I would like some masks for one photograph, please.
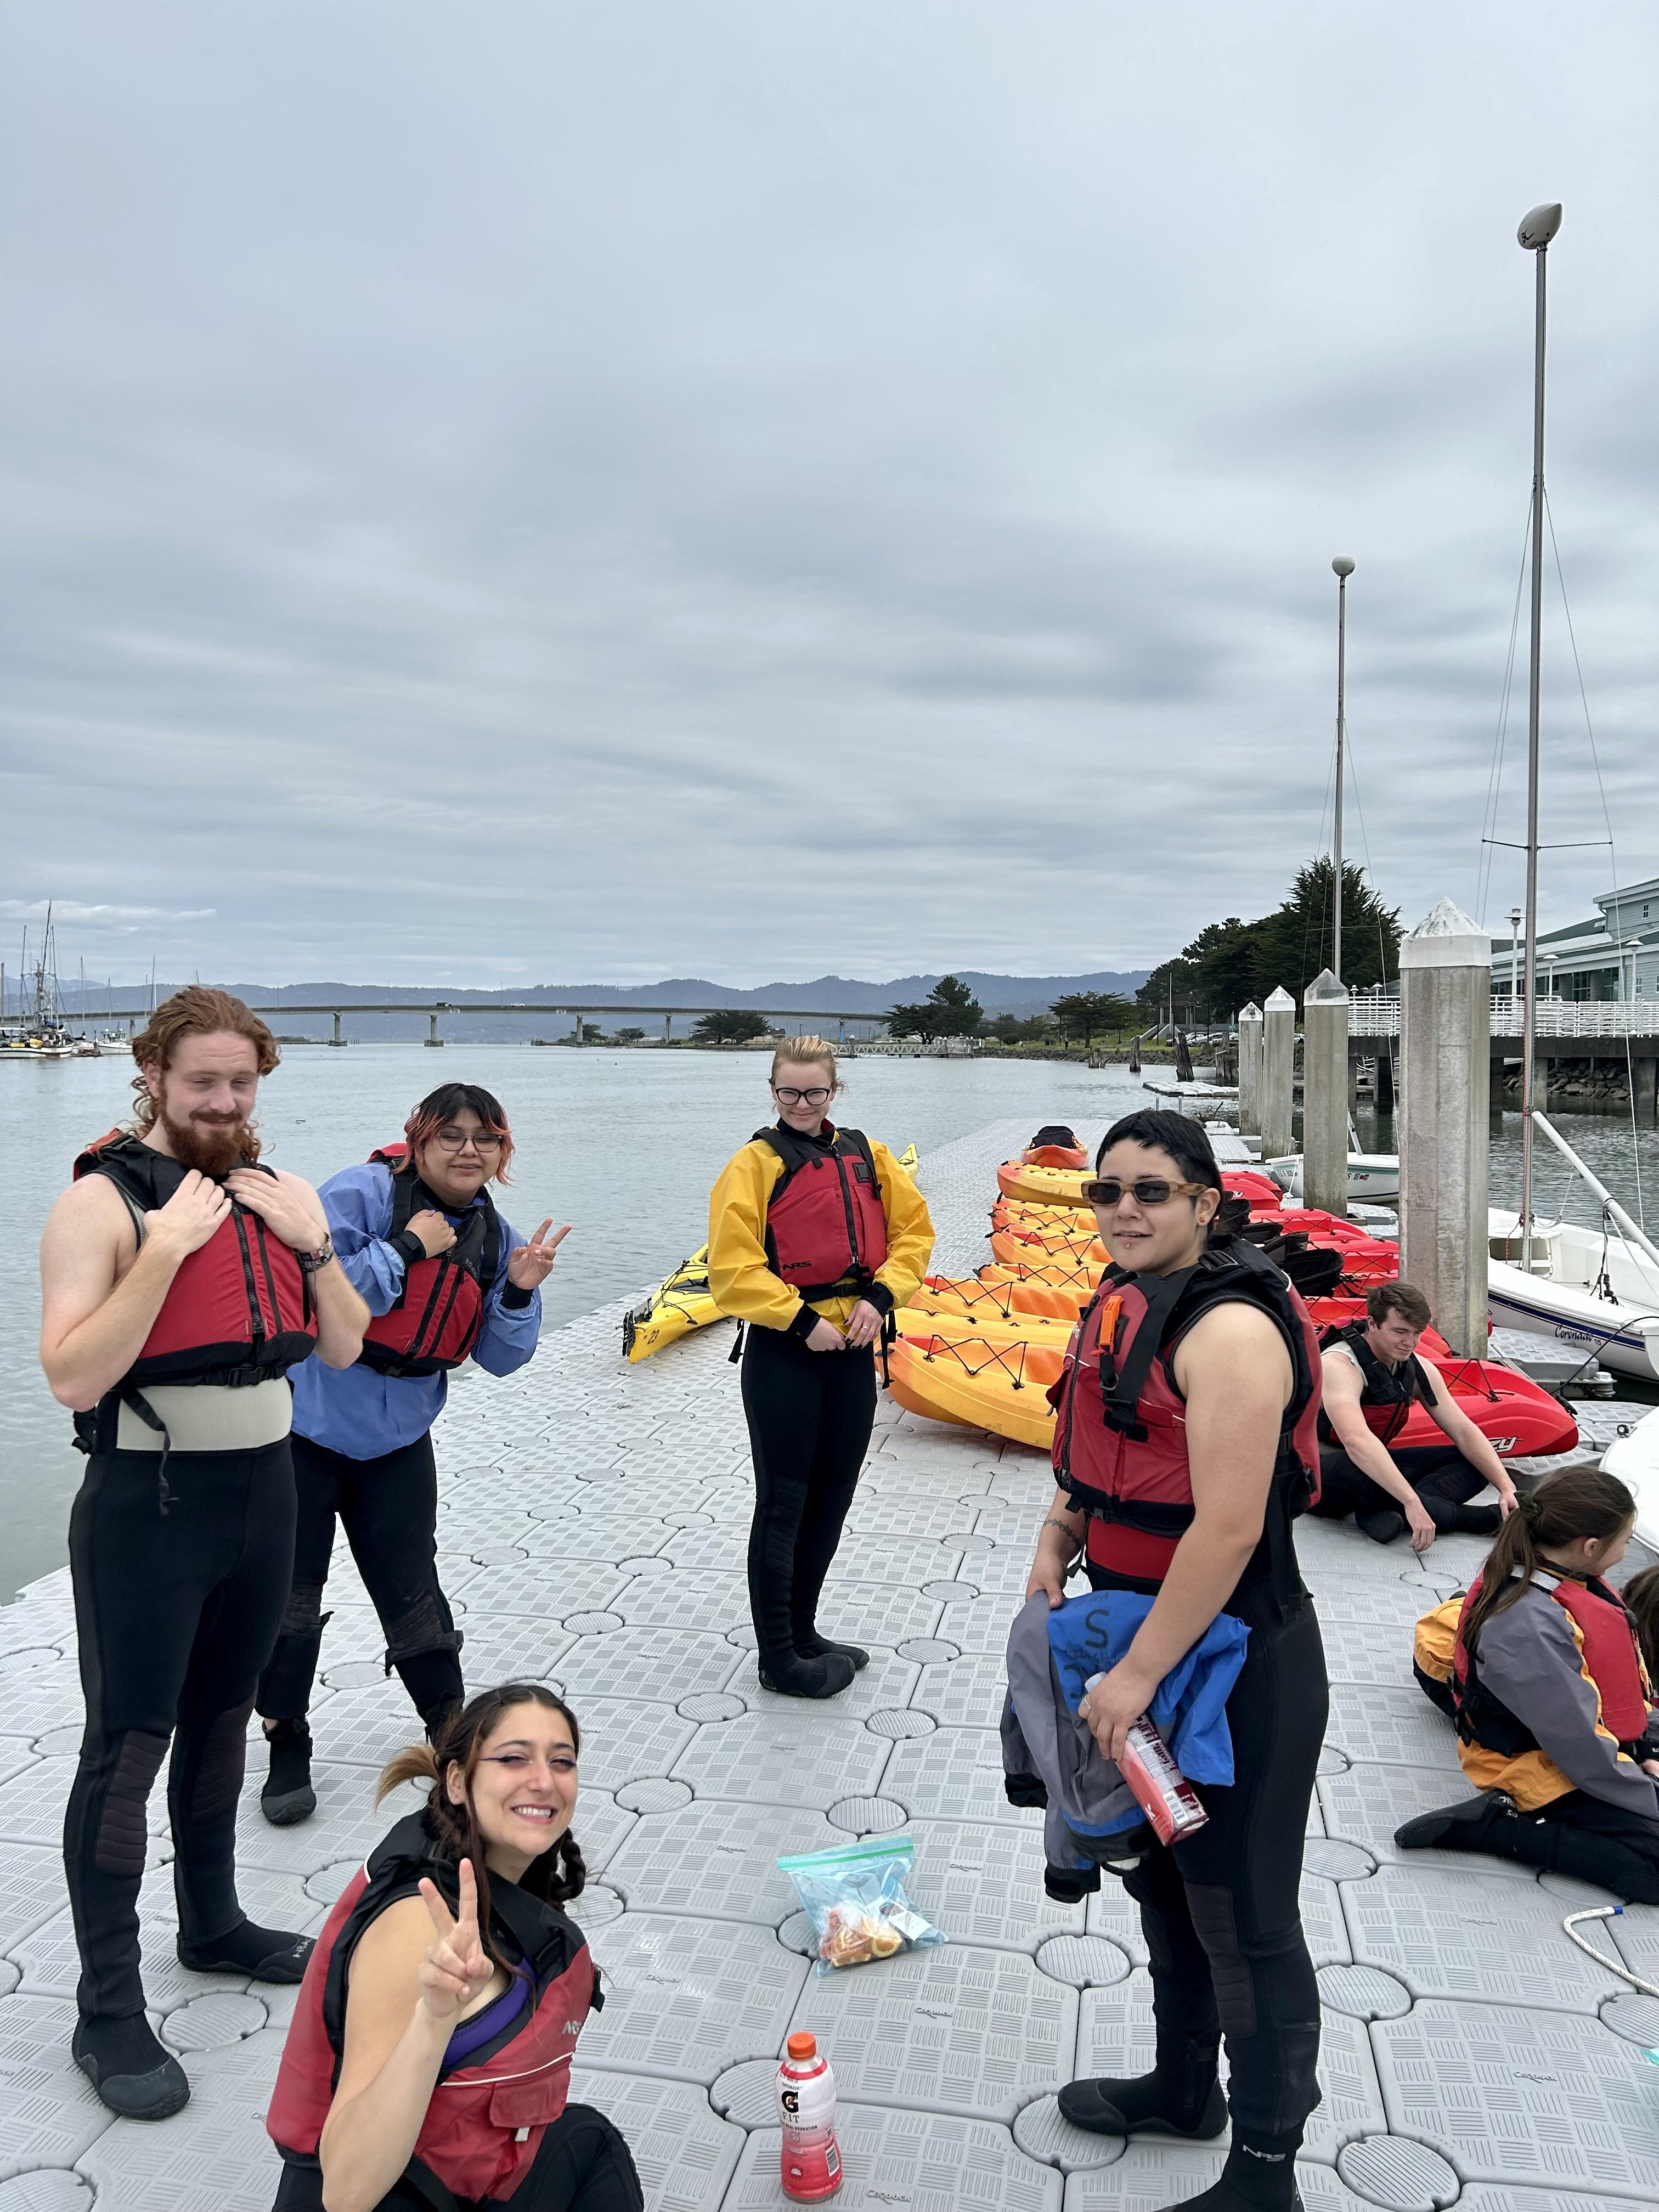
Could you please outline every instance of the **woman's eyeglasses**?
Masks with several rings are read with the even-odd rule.
[[[1085,1202],[1108,1211],[1119,1207],[1127,1192],[1139,1206],[1146,1207],[1162,1206],[1178,1195],[1196,1195],[1213,1186],[1189,1182],[1171,1182],[1164,1178],[1146,1177],[1127,1185],[1114,1176],[1085,1182],[1081,1190]]]
[[[481,1154],[500,1152],[505,1140],[501,1135],[479,1132],[474,1133],[447,1129],[441,1129],[436,1133],[435,1142],[443,1152],[458,1155],[470,1144]]]
[[[803,1090],[773,1085],[774,1094],[780,1103],[787,1105],[806,1104],[817,1108],[827,1103],[833,1094],[830,1087],[814,1087]]]

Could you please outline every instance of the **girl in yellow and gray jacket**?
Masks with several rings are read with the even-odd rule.
[[[841,1692],[869,1659],[866,1651],[818,1635],[816,1612],[868,1446],[877,1397],[873,1347],[894,1308],[907,1302],[927,1270],[934,1237],[922,1196],[885,1146],[828,1121],[825,1112],[840,1089],[833,1048],[817,1037],[799,1037],[775,1054],[770,1083],[780,1120],[746,1144],[726,1165],[711,1196],[708,1251],[709,1291],[721,1312],[747,1323],[741,1382],[755,1467],[757,1495],[748,1553],[749,1587],[763,1686],[788,1695],[823,1698]]]

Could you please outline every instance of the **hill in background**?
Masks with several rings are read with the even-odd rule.
[[[797,1014],[830,1013],[882,1015],[895,1004],[921,1001],[941,979],[939,973],[924,973],[876,982],[830,975],[746,990],[696,978],[675,978],[635,987],[542,985],[495,990],[344,984],[330,981],[277,986],[234,981],[223,986],[257,1006],[270,1008],[322,1004],[442,1004],[462,1011],[445,1015],[441,1033],[456,1042],[517,1042],[570,1034],[574,1023],[556,1013],[504,1015],[468,1022],[464,1009],[503,1004],[638,1009],[641,1025],[654,1035],[659,1028],[650,1012],[666,1006],[729,1007]],[[1132,998],[1149,971],[1108,971],[1041,977],[1011,976],[964,969],[955,971],[991,1017],[1005,1013],[1028,1019],[1063,994],[1081,992],[1112,993]],[[424,1016],[373,1015],[348,1018],[345,1033],[362,1042],[410,1040],[427,1035]],[[276,1024],[289,1035],[327,1036],[331,1026],[326,1018],[296,1016],[292,1024]],[[88,986],[86,1008],[92,1018],[103,1012],[103,991]],[[137,992],[117,990],[112,1003],[123,1010],[140,1004]],[[606,1014],[601,1025],[608,1030],[628,1025],[629,1013]],[[73,985],[64,990],[65,1010],[75,1014]],[[179,986],[157,982],[158,999]]]

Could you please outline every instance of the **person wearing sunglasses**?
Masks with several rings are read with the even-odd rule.
[[[770,1088],[779,1119],[742,1147],[724,1170],[711,1195],[708,1246],[709,1291],[720,1311],[745,1323],[741,1386],[755,1468],[756,1504],[748,1551],[749,1589],[762,1686],[791,1696],[820,1698],[839,1694],[868,1662],[867,1651],[818,1633],[817,1609],[869,1443],[877,1397],[873,1347],[895,1311],[919,1285],[931,1259],[934,1235],[924,1199],[885,1146],[825,1118],[840,1086],[832,1046],[804,1036],[775,1054]]]
[[[486,1186],[507,1182],[514,1145],[503,1109],[490,1092],[472,1084],[447,1083],[424,1098],[406,1121],[404,1136],[323,1182],[319,1190],[337,1255],[372,1315],[357,1364],[336,1372],[313,1358],[295,1370],[294,1455],[298,1505],[293,1583],[276,1648],[260,1679],[255,1704],[264,1722],[271,1763],[260,1802],[266,1819],[277,1826],[303,1821],[315,1808],[307,1715],[326,1616],[322,1608],[337,1520],[341,1522],[385,1634],[386,1672],[396,1668],[428,1731],[462,1700],[461,1642],[436,1570],[437,1474],[430,1430],[446,1401],[447,1372],[468,1360],[502,1377],[533,1357],[542,1322],[539,1291],[568,1230],[544,1220],[526,1241],[499,1213]]]
[[[1054,1458],[1059,1486],[1039,1538],[1027,1595],[1061,1605],[1068,1572],[1081,1561],[1093,1586],[1152,1600],[1131,1638],[1079,1708],[1105,1758],[1115,1759],[1158,1687],[1224,1612],[1248,1626],[1244,1662],[1225,1705],[1236,1778],[1201,1791],[1208,1824],[1169,1847],[1153,1843],[1123,1881],[1139,1905],[1152,1966],[1157,2033],[1155,2069],[1139,2078],[1074,2081],[1059,2093],[1061,2112],[1085,2130],[1124,2135],[1144,2130],[1205,2140],[1233,2130],[1227,2162],[1215,2185],[1190,2202],[1207,2212],[1288,2212],[1296,2203],[1295,2155],[1318,2091],[1319,1999],[1298,1909],[1303,1841],[1328,1703],[1320,1628],[1296,1564],[1291,1520],[1317,1497],[1320,1361],[1316,1326],[1286,1277],[1237,1234],[1248,1220],[1248,1201],[1227,1196],[1202,1127],[1175,1113],[1131,1114],[1108,1132],[1086,1192],[1112,1263],[1079,1324],[1059,1389]],[[1231,2069],[1226,2099],[1218,2086],[1218,2052],[1224,2033]]]

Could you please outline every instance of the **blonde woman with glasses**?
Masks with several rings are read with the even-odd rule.
[[[762,1686],[786,1695],[821,1699],[840,1693],[868,1662],[867,1651],[818,1633],[817,1609],[869,1443],[876,1399],[875,1346],[896,1307],[905,1304],[927,1271],[933,1231],[923,1198],[885,1146],[827,1118],[841,1085],[832,1046],[810,1036],[787,1042],[774,1056],[770,1087],[778,1120],[744,1145],[723,1170],[711,1197],[708,1252],[709,1290],[721,1311],[747,1323],[741,1381],[755,1468],[756,1504],[747,1561]]]

